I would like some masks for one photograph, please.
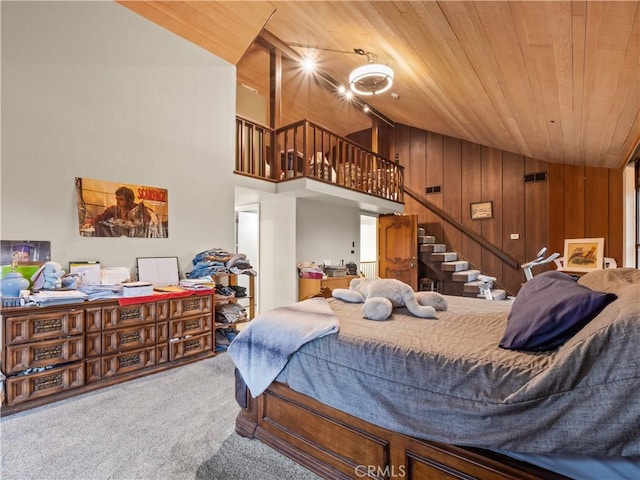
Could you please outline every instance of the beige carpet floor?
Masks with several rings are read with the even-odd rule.
[[[243,479],[315,479],[319,478],[286,457],[275,452],[258,441],[241,438],[234,431],[236,414],[239,410],[234,397],[233,364],[227,353],[212,358],[5,417],[0,419],[1,451],[0,477],[4,480],[75,480],[112,479],[116,480]]]

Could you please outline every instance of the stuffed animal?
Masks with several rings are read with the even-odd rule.
[[[35,272],[31,279],[33,283],[33,288],[37,290],[42,289],[50,289],[61,288],[62,283],[61,278],[65,272],[60,264],[56,262],[51,261],[47,262]]]
[[[351,281],[348,289],[334,289],[332,293],[333,297],[352,303],[364,303],[363,308],[364,317],[373,320],[386,320],[391,314],[394,307],[406,307],[413,316],[424,318],[435,318],[436,310],[445,311],[447,307],[446,299],[441,295],[435,292],[416,292],[407,284],[395,279],[379,279],[357,278]]]

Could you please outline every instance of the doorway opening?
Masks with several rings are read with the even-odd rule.
[[[259,204],[236,207],[235,218],[236,222],[235,237],[235,247],[236,253],[241,253],[245,254],[252,264],[255,270],[259,273],[259,242],[260,236],[259,213]],[[259,276],[254,279],[255,314],[259,314]],[[249,288],[249,279],[247,275],[238,275],[238,285]]]
[[[378,278],[378,240],[377,236],[378,226],[378,220],[377,216],[362,214],[360,216],[360,271],[366,278]]]

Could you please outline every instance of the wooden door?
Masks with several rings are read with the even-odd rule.
[[[414,290],[418,290],[418,284],[417,251],[418,247],[417,230],[417,215],[381,215],[378,221],[379,269],[379,277],[384,278],[394,278],[409,284]]]

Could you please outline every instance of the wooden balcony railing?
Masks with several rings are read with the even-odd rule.
[[[401,203],[404,202],[403,167],[343,137],[338,136],[327,129],[307,120],[303,120],[283,127],[276,130],[241,117],[236,117],[236,173],[276,182],[287,181],[302,177],[310,178]]]

